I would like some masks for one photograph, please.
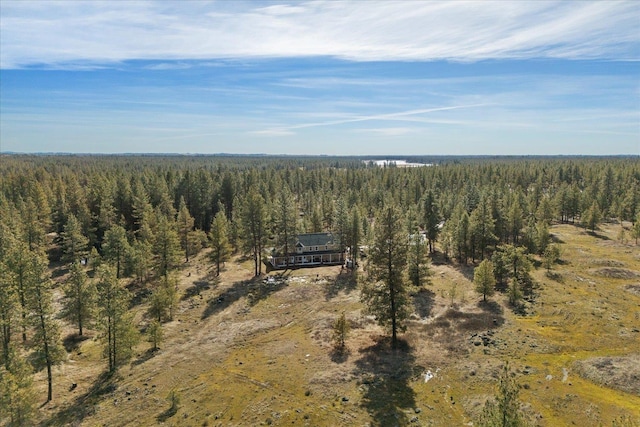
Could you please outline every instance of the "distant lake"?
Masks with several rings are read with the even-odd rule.
[[[379,167],[389,166],[390,165],[394,165],[397,167],[418,167],[433,166],[433,163],[411,163],[404,160],[364,160],[364,162],[368,164],[370,163],[374,164]]]

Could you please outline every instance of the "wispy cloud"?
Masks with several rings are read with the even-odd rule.
[[[400,60],[407,61],[451,60],[458,61],[476,61],[485,59],[544,58],[638,60],[640,56],[640,3],[632,1],[580,2],[551,1],[439,2],[396,1],[390,2],[340,2],[328,1],[286,2],[266,6],[250,2],[104,2],[52,1],[28,2],[3,0],[1,12],[0,66],[5,69],[39,66],[76,67],[138,59],[173,60],[331,56],[356,61]]]
[[[411,116],[415,116],[435,112],[480,107],[487,104],[476,104],[472,105],[465,105],[441,107],[425,109],[418,109],[399,112],[361,116],[353,116],[346,118],[336,120],[317,122],[299,124],[283,127],[276,127],[269,129],[251,132],[254,134],[271,136],[278,135],[291,135],[296,130],[315,127],[329,126],[333,126],[352,123],[374,121],[402,121]]]

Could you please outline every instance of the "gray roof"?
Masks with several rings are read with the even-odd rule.
[[[324,232],[322,233],[312,233],[302,234],[298,235],[298,242],[306,247],[315,246],[334,245],[334,238],[332,233]]]

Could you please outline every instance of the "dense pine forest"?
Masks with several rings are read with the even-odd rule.
[[[267,272],[266,258],[273,252],[289,252],[297,234],[331,231],[354,264],[360,267],[357,279],[366,308],[393,337],[393,348],[411,313],[402,308],[410,293],[430,282],[432,260],[450,265],[477,267],[473,281],[485,301],[497,289],[505,293],[514,312],[526,315],[524,301],[532,301],[538,285],[530,273],[535,267],[551,270],[562,254],[550,228],[557,224],[572,224],[597,237],[601,224],[620,224],[619,239],[637,243],[640,236],[640,163],[637,157],[410,157],[401,160],[429,164],[422,167],[377,166],[364,157],[164,156],[1,155],[0,160],[0,317],[2,348],[0,355],[0,421],[29,426],[41,401],[56,401],[56,385],[51,371],[65,362],[70,341],[80,342],[89,330],[97,336],[104,351],[104,371],[111,374],[130,361],[143,336],[156,347],[162,342],[163,325],[172,320],[181,297],[175,276],[181,266],[204,253],[216,276],[234,259],[248,260],[255,277]],[[46,397],[34,394],[33,372],[43,372],[48,383]],[[344,319],[336,328],[343,346],[346,335]],[[131,309],[143,303],[149,308],[142,318]],[[383,283],[388,293],[384,295],[377,283]]]

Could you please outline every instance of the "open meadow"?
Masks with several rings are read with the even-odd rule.
[[[561,260],[548,274],[542,266],[535,270],[536,296],[525,304],[525,313],[514,314],[504,294],[498,293],[485,304],[472,285],[472,267],[446,264],[436,256],[432,264],[431,283],[412,295],[413,311],[400,350],[389,348],[386,335],[364,311],[353,274],[336,266],[268,273],[276,279],[253,278],[250,261],[235,258],[216,279],[205,253],[180,267],[181,300],[173,321],[165,324],[165,338],[157,352],[151,352],[148,342],[137,345],[135,357],[112,378],[104,378],[104,362],[98,342],[91,338],[75,344],[67,361],[53,370],[57,399],[38,410],[43,425],[180,426],[279,425],[335,426],[340,425],[464,425],[475,419],[487,397],[493,395],[502,364],[508,361],[521,387],[520,398],[536,426],[608,426],[625,415],[640,421],[640,251],[633,241],[623,243],[615,240],[620,224],[604,224],[596,234],[572,225],[555,225],[549,230],[561,248]],[[351,326],[344,353],[335,352],[331,339],[333,322],[343,311]],[[167,397],[174,390],[180,397],[178,412],[172,413]],[[47,381],[41,372],[34,381],[43,391]],[[145,311],[144,304],[132,309],[139,315]]]

